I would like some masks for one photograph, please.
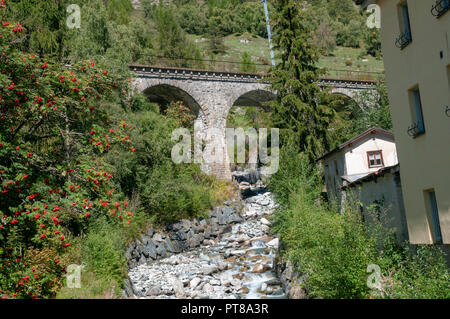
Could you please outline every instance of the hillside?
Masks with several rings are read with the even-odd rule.
[[[194,53],[175,52],[174,54],[160,54],[148,60],[151,64],[189,66],[192,67],[234,71],[255,71],[260,72],[267,71],[270,65],[270,52],[263,5],[260,1],[221,0],[195,1],[179,1],[163,1],[166,9],[173,18],[175,24],[182,29]],[[317,66],[331,70],[353,71],[351,73],[328,71],[329,76],[356,76],[358,72],[369,72],[382,73],[384,69],[379,46],[379,35],[377,30],[369,30],[365,25],[366,17],[351,0],[339,1],[310,0],[303,3],[309,27],[313,30],[311,40],[321,49],[322,55]],[[137,9],[151,24],[158,25],[156,15],[159,1],[151,0],[132,1]],[[269,0],[269,15],[273,9]],[[378,77],[377,73],[371,76]]]

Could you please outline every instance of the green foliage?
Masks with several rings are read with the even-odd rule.
[[[184,32],[179,25],[170,7],[168,8],[161,5],[155,8],[154,16],[158,33],[158,39],[157,37],[159,55],[170,59],[165,62],[169,65],[187,67],[191,66],[192,62],[184,59],[193,59],[195,55],[195,45],[190,41],[189,41]]]
[[[423,245],[418,247],[415,253],[410,253],[408,248],[404,248],[407,254],[405,260],[399,263],[393,263],[390,267],[396,271],[391,271],[394,285],[387,287],[388,297],[392,298],[411,299],[423,298],[430,299],[450,299],[450,272],[445,260],[444,253],[438,248],[434,246]]]
[[[367,54],[377,58],[381,58],[382,53],[381,52],[381,45],[380,32],[377,28],[371,29],[365,28],[364,36],[364,40],[366,52]]]
[[[358,94],[356,98],[358,102],[349,99],[343,98],[336,107],[338,113],[329,130],[330,136],[330,147],[333,148],[347,140],[359,134],[372,127],[379,127],[389,131],[392,131],[392,123],[390,113],[390,109],[386,86],[382,81],[377,84],[376,94],[370,91],[364,91]]]
[[[109,222],[105,219],[98,219],[91,227],[85,238],[81,247],[81,256],[86,267],[86,271],[90,271],[96,273],[96,275],[106,280],[120,284],[122,280],[126,275],[126,266],[125,256],[123,255],[124,243],[124,239],[122,234],[117,226]]]
[[[0,97],[0,296],[8,298],[39,298],[52,297],[64,284],[63,268],[72,263],[86,263],[88,276],[102,289],[108,285],[120,288],[126,266],[122,253],[125,243],[136,236],[151,221],[163,223],[181,218],[201,215],[228,192],[227,187],[204,175],[197,167],[176,166],[171,160],[170,153],[173,143],[170,139],[172,129],[178,124],[175,120],[159,114],[159,110],[142,95],[130,96],[127,91],[128,63],[136,59],[146,59],[145,54],[153,50],[152,44],[147,43],[150,33],[138,20],[127,20],[129,2],[113,1],[99,1],[82,2],[83,21],[81,30],[59,29],[70,41],[53,46],[45,45],[42,39],[36,42],[25,40],[43,37],[39,24],[45,30],[47,22],[51,24],[58,8],[49,4],[44,21],[23,15],[31,33],[18,23],[2,21],[19,15],[22,4],[25,13],[34,12],[30,2],[11,2],[12,6],[0,9]],[[123,8],[124,12],[115,17],[109,6]],[[70,64],[59,62],[62,56],[71,58]],[[95,289],[87,289],[86,294],[97,296]],[[24,51],[38,50],[44,57]],[[38,10],[45,10],[46,1]],[[170,199],[166,194],[175,194]]]
[[[253,63],[250,55],[246,52],[244,52],[242,56],[241,65],[241,72],[256,72],[256,67],[254,63]]]
[[[324,91],[316,84],[321,72],[316,66],[319,56],[318,50],[309,40],[310,31],[300,6],[295,1],[285,0],[279,1],[275,4],[276,14],[274,28],[274,41],[275,47],[280,53],[281,62],[272,70],[269,78],[272,83],[272,87],[277,93],[278,100],[273,105],[273,119],[275,127],[279,127],[282,146],[288,141],[298,146],[298,150],[306,153],[311,160],[315,158],[328,147],[327,128],[334,116],[334,110],[322,102],[329,98],[328,93]]]
[[[276,213],[272,230],[278,233],[282,242],[282,257],[291,261],[304,280],[303,287],[312,298],[449,298],[450,274],[443,252],[432,246],[420,246],[412,251],[409,246],[398,242],[393,235],[393,231],[382,227],[380,223],[363,223],[358,203],[350,202],[340,214],[328,207],[326,203],[317,203],[322,188],[320,172],[311,164],[305,155],[296,153],[295,147],[286,147],[281,150],[280,168],[270,181],[269,186],[282,206]],[[367,285],[368,276],[367,267],[372,264],[380,265],[380,289],[369,289]]]
[[[236,33],[241,34],[247,32],[263,37],[267,37],[267,33],[263,5],[258,1],[225,1],[221,2],[209,1],[204,4],[190,2],[179,2],[176,7],[177,17],[181,27],[188,33],[199,35],[206,35],[211,34],[211,30],[215,30],[218,36],[224,36]]]

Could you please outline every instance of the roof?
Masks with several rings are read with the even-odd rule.
[[[368,174],[347,184],[340,187],[340,189],[344,189],[348,187],[352,187],[356,186],[356,184],[372,180],[384,175],[388,173],[396,173],[400,171],[400,164],[395,164],[397,165],[389,166],[380,169],[377,171]]]
[[[351,183],[364,177],[372,173],[373,172],[367,172],[365,173],[349,175],[344,175],[340,177],[349,183]]]
[[[360,134],[348,140],[317,159],[317,161],[319,161],[327,157],[336,152],[341,150],[347,146],[352,146],[352,144],[373,134],[377,133],[381,133],[386,135],[394,140],[394,136],[393,133],[383,129],[376,127],[372,127]]]

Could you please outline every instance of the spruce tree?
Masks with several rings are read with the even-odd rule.
[[[328,105],[333,100],[327,92],[321,90],[317,83],[322,72],[316,67],[319,57],[319,51],[310,40],[312,32],[308,29],[302,6],[298,1],[290,0],[273,1],[276,12],[276,16],[273,24],[275,49],[280,53],[278,57],[280,61],[271,71],[269,77],[273,88],[277,93],[278,98],[273,104],[273,124],[280,129],[281,146],[291,143],[301,152],[305,153],[311,161],[315,159],[328,148],[327,129],[335,114],[334,109]]]

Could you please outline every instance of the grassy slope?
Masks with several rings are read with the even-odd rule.
[[[319,62],[319,66],[325,68],[351,71],[372,72],[384,72],[384,66],[383,61],[370,56],[359,58],[363,49],[357,48],[337,47],[331,56],[322,56]],[[241,62],[243,52],[248,52],[252,57],[253,62],[257,64],[261,64],[260,57],[270,62],[270,51],[267,39],[247,34],[241,35],[232,35],[225,37],[223,42],[226,48],[226,52],[217,56],[216,61],[228,61]],[[204,37],[193,35],[188,35],[199,47],[202,52],[205,59],[209,59],[206,52],[208,44]],[[215,69],[233,71],[239,71],[239,64],[224,63],[216,62]],[[263,71],[268,66],[257,65],[257,71]],[[346,65],[346,60],[352,60],[352,66]],[[249,43],[241,43],[240,40],[248,39]]]

